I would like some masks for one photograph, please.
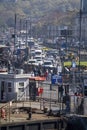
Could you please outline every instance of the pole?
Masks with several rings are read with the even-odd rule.
[[[28,45],[27,44],[27,25],[28,23],[26,19],[26,49]]]
[[[51,111],[51,94],[52,86],[50,84],[50,106],[49,110]]]
[[[82,17],[82,0],[80,2],[80,6],[79,19],[79,68],[78,69],[80,73],[80,57],[81,59],[80,52],[81,48],[80,48],[82,37],[81,38],[82,34],[82,31],[81,33],[82,27],[81,29]]]
[[[76,88],[75,77],[75,73],[73,69],[73,85],[74,91],[73,89],[74,95],[76,91],[75,92]],[[74,115],[76,111],[75,99],[75,95],[74,96]]]
[[[21,37],[21,33],[22,23],[22,19],[20,19],[20,39]],[[20,41],[19,43],[19,49],[20,47]]]
[[[68,50],[67,45],[68,47],[67,43],[68,33],[68,29],[66,29],[65,32],[65,38],[66,42],[65,40],[66,44],[66,52],[68,52]]]
[[[10,121],[10,113],[11,115],[10,110],[10,101],[9,104],[9,123]]]
[[[32,25],[31,21],[31,17],[30,15],[29,22],[29,30],[28,31],[30,39],[32,36]]]
[[[15,50],[16,38],[16,26],[17,18],[17,14],[15,12],[15,17],[14,30],[14,50]]]
[[[28,39],[28,22],[26,18],[26,57],[28,61],[29,56],[29,52]]]

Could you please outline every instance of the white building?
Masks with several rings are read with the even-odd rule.
[[[5,102],[13,100],[24,100],[29,99],[29,76],[31,75],[27,74],[15,74],[1,73],[0,76],[0,102]]]

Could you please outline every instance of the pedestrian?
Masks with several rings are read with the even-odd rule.
[[[46,80],[48,80],[48,68],[45,73]]]
[[[51,81],[51,72],[49,72],[48,75],[48,81]]]
[[[59,85],[58,91],[59,93],[58,92],[59,96],[59,102],[61,102],[61,98],[63,97],[63,93],[64,89],[63,90],[63,85]]]
[[[63,98],[63,102],[65,103],[66,107],[65,111],[67,112],[65,113],[70,113],[70,96],[67,92]]]

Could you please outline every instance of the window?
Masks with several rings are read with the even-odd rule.
[[[12,92],[12,87],[10,82],[8,82],[8,92]]]
[[[5,82],[3,81],[1,81],[1,100],[5,99],[4,98],[5,86]]]
[[[19,88],[18,89],[19,93],[24,92],[24,82],[19,82]]]
[[[3,80],[1,83],[1,90],[4,91],[5,87],[4,89],[5,85],[5,82]]]
[[[19,93],[24,92],[24,88],[18,88]]]
[[[24,86],[24,82],[20,82],[19,85],[20,86]]]

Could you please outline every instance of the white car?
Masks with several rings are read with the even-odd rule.
[[[37,56],[37,54],[34,58],[37,60],[38,64],[42,65],[43,63],[43,61],[42,56]]]
[[[52,63],[53,62],[49,60],[46,60],[45,62],[44,60],[43,67],[54,67]]]
[[[38,66],[39,65],[36,59],[29,59],[28,64],[30,65],[34,65]]]
[[[41,59],[37,59],[38,64],[41,65],[43,64],[43,61]]]

